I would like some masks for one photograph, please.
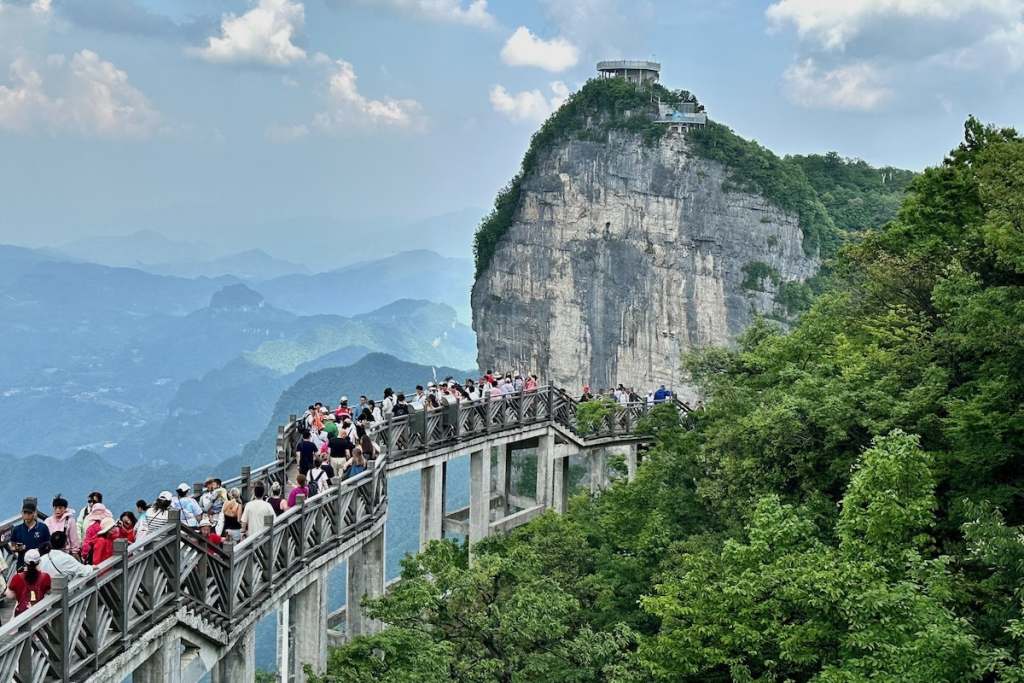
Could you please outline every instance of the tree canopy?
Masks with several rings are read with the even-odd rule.
[[[566,516],[548,515],[475,547],[472,565],[463,547],[441,541],[406,562],[396,591],[369,604],[371,612],[392,627],[333,652],[328,679],[361,681],[864,681],[1024,681],[1024,319],[1024,140],[1011,130],[991,128],[969,119],[963,144],[911,182],[896,217],[840,249],[828,287],[789,331],[755,323],[734,349],[707,349],[685,357],[684,367],[706,396],[706,407],[681,424],[669,408],[659,408],[648,422],[656,440],[633,482],[618,481],[599,496],[576,495]]]

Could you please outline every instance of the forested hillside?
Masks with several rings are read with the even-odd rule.
[[[1024,680],[1022,596],[1024,581],[1024,408],[1024,140],[1013,131],[986,128],[971,118],[962,144],[940,164],[913,180],[895,220],[841,249],[827,290],[786,334],[765,322],[752,327],[734,350],[714,349],[684,358],[684,366],[707,395],[706,407],[681,426],[667,413],[650,423],[658,438],[633,484],[620,482],[598,497],[577,497],[564,517],[549,515],[476,547],[471,567],[464,549],[444,541],[405,561],[402,583],[371,606],[374,615],[392,625],[379,635],[359,639],[332,654],[328,675],[344,681],[969,681]]]

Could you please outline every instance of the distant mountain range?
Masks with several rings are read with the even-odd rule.
[[[426,252],[410,252],[328,273],[243,282],[237,276],[182,278],[136,269],[62,260],[52,252],[0,246],[0,317],[4,322],[0,349],[0,453],[43,453],[63,458],[83,448],[101,453],[113,463],[195,461],[237,453],[248,439],[247,430],[258,430],[282,389],[304,373],[352,362],[372,351],[382,351],[422,364],[468,367],[475,364],[475,338],[451,305],[467,308],[469,263]],[[33,426],[43,414],[53,426],[42,440]]]

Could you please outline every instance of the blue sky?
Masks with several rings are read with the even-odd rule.
[[[258,246],[293,256],[296,238],[351,234],[354,249],[369,236],[387,242],[390,225],[458,211],[489,206],[496,191],[514,174],[533,130],[559,100],[588,79],[598,58],[653,58],[663,63],[663,83],[695,91],[714,118],[782,153],[835,151],[876,163],[918,168],[935,163],[956,143],[968,113],[1002,125],[1024,127],[1024,0],[775,0],[771,1],[525,0],[0,0],[0,242],[49,245],[92,234],[118,234],[151,227],[173,237],[207,241],[220,248]]]

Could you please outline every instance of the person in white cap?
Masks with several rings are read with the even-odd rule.
[[[172,501],[171,509],[178,509],[181,513],[181,523],[186,526],[193,528],[197,528],[202,514],[202,510],[196,500],[189,496],[190,491],[190,487],[187,483],[183,482],[176,488],[176,494]]]
[[[144,521],[140,523],[140,527],[136,536],[136,542],[141,542],[148,534],[157,532],[168,523],[170,506],[173,500],[173,495],[168,491],[163,491],[147,512]]]
[[[12,577],[5,593],[5,597],[16,601],[15,616],[20,614],[44,598],[51,588],[51,576],[38,568],[42,557],[37,549],[31,549],[25,552],[24,559],[25,569]]]

